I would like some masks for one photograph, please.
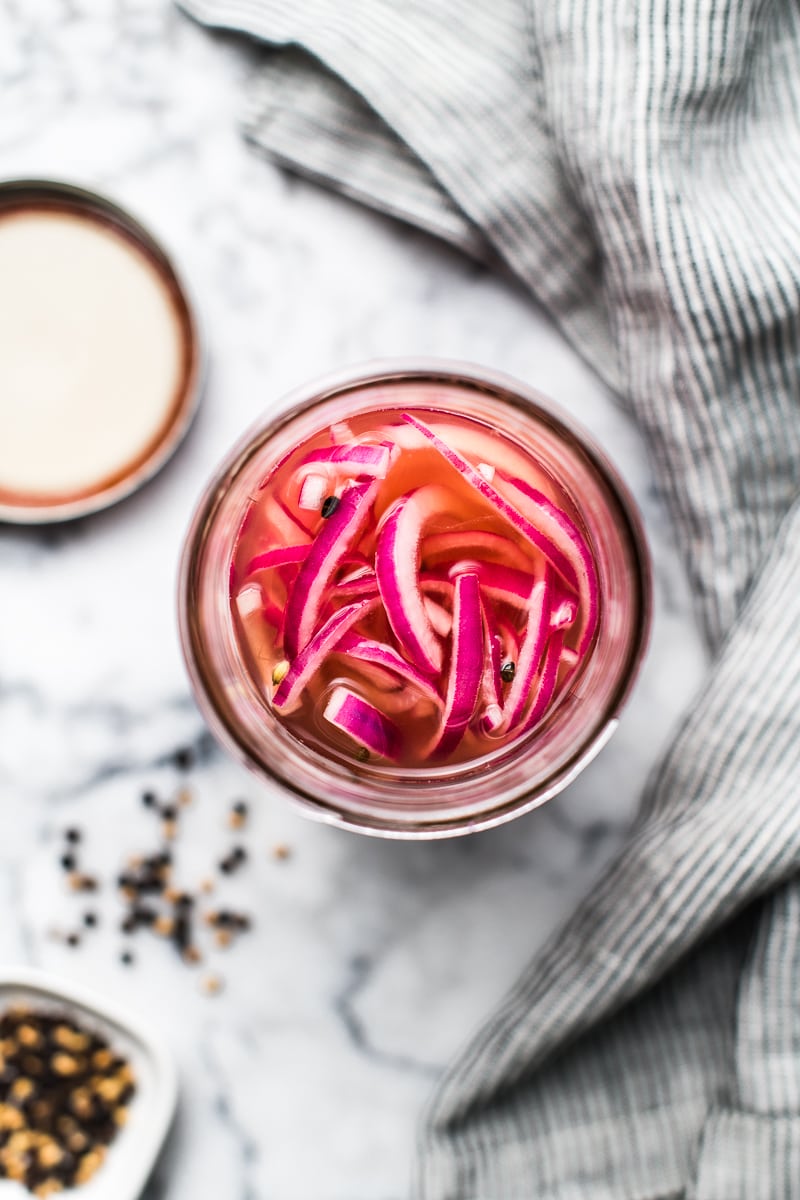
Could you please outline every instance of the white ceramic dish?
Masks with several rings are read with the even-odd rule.
[[[24,524],[45,524],[78,518],[101,510],[128,496],[152,478],[170,459],[187,433],[197,410],[206,374],[206,351],[197,308],[190,288],[172,258],[151,231],[128,210],[100,192],[63,180],[19,178],[0,180],[0,216],[9,211],[49,208],[86,217],[115,231],[119,237],[130,242],[149,260],[171,292],[182,327],[183,349],[185,358],[183,378],[168,418],[149,446],[136,451],[127,465],[117,465],[107,479],[91,481],[84,492],[35,499],[25,494],[0,496],[0,522]],[[6,421],[14,418],[6,412]]]
[[[136,1093],[130,1104],[129,1120],[110,1147],[106,1163],[89,1182],[79,1188],[65,1190],[61,1195],[82,1200],[137,1200],[149,1178],[171,1126],[177,1101],[177,1077],[172,1058],[165,1045],[134,1017],[83,987],[33,969],[0,969],[0,1013],[17,1002],[39,1008],[64,1011],[87,1027],[105,1035],[114,1047],[130,1061],[136,1076]],[[0,1179],[0,1200],[30,1200],[30,1193],[18,1184]]]

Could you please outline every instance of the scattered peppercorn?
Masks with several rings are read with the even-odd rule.
[[[99,885],[98,880],[93,876],[80,872],[74,871],[70,874],[69,881],[69,885],[72,891],[87,893],[97,892]]]
[[[322,505],[321,512],[321,516],[327,519],[335,513],[340,504],[339,498],[334,495],[327,496]]]
[[[357,759],[362,762],[365,762],[369,760],[370,756],[369,750],[365,747],[360,747],[356,754]]]
[[[235,830],[243,828],[246,823],[249,813],[249,808],[245,801],[241,800],[233,803],[230,813],[228,822],[230,827]]]
[[[141,797],[141,801],[144,807],[149,808],[154,808],[157,804],[157,795],[151,790],[147,790],[142,793]]]
[[[80,842],[82,837],[80,830],[74,827],[70,827],[65,832],[65,840],[71,844],[76,844]]]
[[[67,935],[66,940],[67,945],[73,948],[77,947],[80,943],[80,936],[76,933],[71,933]]]
[[[123,951],[120,956],[120,960],[122,964],[128,966],[134,964],[134,955],[129,951]]]
[[[60,857],[60,864],[63,870],[70,872],[75,870],[77,865],[77,861],[74,855],[70,853],[66,853]]]
[[[98,924],[98,917],[96,913],[92,911],[86,911],[83,916],[83,923],[88,928],[95,928]]]
[[[194,754],[190,747],[184,747],[178,749],[173,756],[173,762],[176,768],[181,771],[186,771],[190,769],[194,762]]]
[[[507,660],[501,667],[500,673],[503,682],[509,683],[513,681],[516,673],[516,668],[515,663],[511,660]]]
[[[162,808],[161,813],[163,820],[168,821],[175,821],[177,818],[177,808],[173,805],[169,805]]]

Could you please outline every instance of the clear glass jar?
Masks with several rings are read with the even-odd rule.
[[[261,778],[276,785],[308,815],[364,833],[395,838],[434,838],[466,833],[494,826],[539,806],[567,786],[594,757],[614,732],[647,647],[651,616],[650,560],[640,518],[628,491],[604,455],[568,415],[527,386],[502,375],[463,364],[435,361],[372,365],[312,383],[287,397],[281,415],[253,427],[229,453],[203,494],[186,537],[179,582],[179,619],[182,647],[195,695],[211,730],[223,746]],[[229,570],[237,533],[251,495],[287,453],[319,430],[365,411],[407,408],[412,403],[469,416],[501,430],[548,469],[575,504],[591,541],[599,578],[600,616],[595,645],[559,700],[530,735],[471,762],[411,769],[377,763],[343,762],[299,741],[276,715],[249,673],[235,631],[229,596]]]

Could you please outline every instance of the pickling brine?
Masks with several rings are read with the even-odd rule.
[[[274,712],[301,742],[346,760],[413,767],[469,762],[527,735],[547,721],[592,649],[600,617],[596,564],[587,531],[572,500],[540,462],[508,436],[481,422],[449,411],[412,407],[365,412],[321,430],[283,458],[251,496],[237,538],[230,571],[231,607],[241,652],[253,681]]]

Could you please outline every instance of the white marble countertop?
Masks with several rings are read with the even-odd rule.
[[[0,176],[52,175],[96,184],[139,212],[170,247],[193,283],[205,318],[213,368],[197,424],[174,462],[140,494],[106,513],[59,529],[0,528],[0,961],[44,965],[124,1001],[167,1034],[183,1079],[179,1120],[168,1155],[147,1194],[149,1200],[398,1200],[406,1194],[415,1123],[438,1072],[602,870],[631,820],[638,790],[704,668],[685,585],[637,434],[584,365],[522,293],[420,235],[277,171],[244,144],[236,126],[242,87],[259,57],[232,39],[215,40],[161,0],[0,0]],[[554,395],[589,426],[620,467],[643,508],[655,559],[657,611],[650,659],[616,738],[569,792],[530,816],[489,834],[432,844],[381,843],[311,823],[255,783],[213,747],[190,696],[177,642],[173,594],[179,546],[195,499],[215,462],[249,422],[275,406],[285,391],[315,374],[361,360],[402,354],[459,357],[505,370]],[[139,802],[144,788],[168,795],[185,781],[196,797],[183,819],[177,875],[192,883],[230,840],[224,818],[232,797],[247,796],[255,812],[245,838],[252,860],[226,887],[225,902],[252,913],[255,931],[208,966],[184,968],[170,947],[152,938],[134,940],[135,964],[123,966],[118,904],[112,887],[87,900],[68,894],[58,862],[64,826],[85,830],[84,864],[112,879],[129,852],[152,841],[152,819]],[[90,906],[101,914],[101,924],[73,950],[52,935],[75,927]],[[211,999],[199,983],[209,969],[220,970],[226,990]],[[171,762],[176,748],[191,746],[197,764],[184,775]],[[292,849],[285,861],[272,854],[279,843]]]

